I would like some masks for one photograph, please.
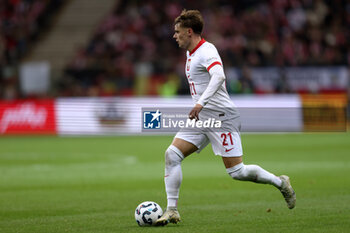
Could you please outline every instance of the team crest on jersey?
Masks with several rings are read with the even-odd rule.
[[[189,71],[190,69],[190,67],[191,59],[188,59],[187,61],[186,70]]]

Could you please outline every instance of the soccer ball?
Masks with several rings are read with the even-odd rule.
[[[150,201],[145,201],[147,202],[142,202],[142,203],[138,205],[135,211],[135,219],[139,226],[150,226],[155,225],[156,220],[160,218],[162,216],[163,212],[161,208],[157,203]]]

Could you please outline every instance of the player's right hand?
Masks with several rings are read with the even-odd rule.
[[[199,112],[202,110],[203,106],[199,104],[196,104],[189,114],[189,119],[195,119],[196,121],[199,120]]]

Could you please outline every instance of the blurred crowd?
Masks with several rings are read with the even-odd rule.
[[[58,10],[58,8],[64,0],[0,0],[0,80],[0,97],[11,99],[19,97],[18,88],[18,75],[17,66],[25,54],[27,53],[34,41],[38,40],[41,32],[47,27],[54,12]]]
[[[151,0],[118,0],[116,5],[97,27],[87,46],[78,49],[68,63],[61,79],[55,84],[57,96],[102,96],[125,95],[154,95],[169,96],[177,94],[188,94],[188,86],[184,77],[185,51],[179,49],[173,37],[173,22],[183,9],[198,9],[202,12],[205,22],[203,37],[216,45],[226,68],[232,67],[243,68],[237,84],[228,91],[232,93],[254,93],[256,88],[249,75],[249,67],[272,66],[282,67],[295,66],[315,66],[350,65],[350,0],[239,0],[235,1],[225,0],[214,1],[204,0],[157,1]],[[48,1],[32,0],[0,0],[2,3],[0,9],[1,24],[0,49],[0,63],[8,63],[22,54],[25,49],[27,41],[37,33],[39,18]],[[286,92],[290,88],[277,86],[275,92]],[[279,83],[284,83],[282,75]]]
[[[186,81],[183,77],[184,73],[185,53],[180,49],[172,38],[173,32],[173,22],[183,9],[199,9],[202,13],[205,20],[205,29],[203,35],[205,39],[214,43],[221,54],[225,67],[275,66],[334,65],[346,65],[350,63],[350,30],[350,1],[338,0],[307,0],[233,1],[226,0],[216,1],[201,0],[183,1],[140,1],[120,0],[118,5],[102,22],[97,28],[88,46],[79,50],[67,67],[61,86],[61,95],[73,96],[96,95],[163,95],[184,94],[188,93]],[[247,79],[247,75],[242,75],[239,86],[229,91],[236,93],[246,92],[247,87],[254,93],[254,87],[252,81]]]

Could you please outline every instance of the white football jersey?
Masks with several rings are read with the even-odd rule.
[[[187,51],[187,58],[185,70],[186,75],[189,85],[193,101],[197,103],[203,93],[207,88],[211,77],[209,73],[210,69],[217,65],[223,66],[222,61],[219,55],[217,50],[214,45],[202,39],[199,43],[191,52]],[[237,116],[238,112],[236,111],[236,107],[233,102],[232,102],[226,89],[226,82],[224,82],[215,94],[212,96],[204,107],[202,111],[206,109],[225,111],[226,113],[230,113],[231,118],[233,114]],[[224,117],[227,118],[228,116]]]

